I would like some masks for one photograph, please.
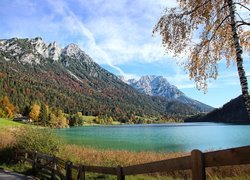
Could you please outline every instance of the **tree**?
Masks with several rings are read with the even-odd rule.
[[[75,115],[75,124],[78,126],[82,126],[84,124],[82,112],[77,112]]]
[[[51,127],[56,128],[61,128],[68,127],[67,120],[65,116],[65,115],[62,110],[56,110],[55,114],[53,111],[50,112],[49,117],[49,122]]]
[[[113,119],[110,115],[107,119],[107,124],[108,124],[112,125],[113,121]]]
[[[33,104],[31,108],[31,110],[29,114],[29,116],[32,120],[37,121],[39,120],[40,110],[41,109],[39,105],[37,104]]]
[[[159,32],[162,37],[162,43],[167,52],[172,52],[176,55],[190,52],[188,60],[184,64],[185,69],[189,71],[190,78],[195,80],[197,88],[207,90],[207,79],[212,78],[216,79],[218,75],[218,62],[224,58],[225,58],[229,67],[231,60],[235,60],[236,61],[242,92],[245,102],[246,108],[250,118],[250,99],[248,89],[248,84],[244,68],[243,69],[242,46],[245,51],[250,52],[250,31],[242,28],[250,25],[250,21],[246,19],[236,12],[236,6],[239,6],[249,11],[250,9],[245,5],[249,5],[249,0],[236,1],[230,0],[178,0],[179,6],[178,8],[167,9],[165,15],[162,16],[154,28],[153,33]],[[195,33],[200,33],[199,38],[200,42],[192,42]]]
[[[58,121],[56,115],[52,112],[50,112],[49,117],[49,123],[51,127],[57,127],[58,123]]]
[[[15,107],[9,100],[7,96],[4,96],[2,103],[0,99],[0,118],[1,116],[3,117],[12,118],[14,115]]]
[[[59,124],[58,122],[58,127],[63,128],[69,126],[67,124],[67,120],[65,116],[65,115],[62,110],[58,110],[57,114],[58,116],[57,115],[58,120]]]
[[[39,116],[39,121],[40,121],[43,126],[44,124],[44,126],[48,124],[48,107],[43,103],[42,102]]]
[[[10,102],[9,101],[8,97],[6,96],[4,96],[3,101],[3,103],[2,103],[4,107],[8,106]]]

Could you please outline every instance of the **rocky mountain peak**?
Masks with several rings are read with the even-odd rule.
[[[157,77],[154,75],[144,75],[146,76],[142,76],[139,80],[139,81],[144,82],[150,82]]]
[[[89,63],[91,62],[90,58],[75,44],[71,44],[67,45],[63,50],[56,41],[48,44],[45,43],[41,37],[35,37],[37,38],[28,39],[28,38],[24,39],[14,38],[5,40],[5,39],[0,40],[0,50],[4,51],[6,53],[10,53],[8,54],[12,57],[16,57],[17,60],[24,63],[30,63],[30,64],[34,63],[39,64],[41,60],[39,60],[41,56],[45,59],[50,59],[54,61],[58,61],[66,56],[68,57],[72,57],[78,59],[84,59]]]
[[[178,88],[170,84],[167,80],[167,79],[162,76],[148,75],[144,76],[142,76],[138,81],[133,83],[133,86],[131,83],[131,85],[140,91],[148,95],[153,96],[161,96],[166,97],[169,99],[175,99],[182,95],[183,93],[177,89]]]
[[[170,84],[167,80],[167,79],[162,76],[148,75],[144,76],[142,76],[138,81],[134,79],[130,79],[123,82],[125,82],[133,87],[142,93],[152,96],[158,96],[166,98],[168,100],[172,100],[170,101],[176,100],[183,103],[187,104],[199,109],[200,111],[204,111],[207,112],[213,109],[213,108],[202,103],[192,99],[188,97],[181,91],[175,86]]]
[[[62,50],[61,49],[59,45],[55,42],[51,43],[48,45],[48,50],[49,58],[50,58],[55,61],[58,61],[60,58]]]
[[[76,44],[75,44],[72,43],[70,44],[64,48],[63,53],[64,51],[65,55],[70,56],[68,57],[75,56],[79,55],[82,51]]]
[[[43,57],[48,58],[49,56],[47,48],[49,46],[41,39],[43,38],[37,37],[35,38],[30,40],[31,44],[34,46],[35,50],[36,52],[37,50],[37,53],[41,54]]]

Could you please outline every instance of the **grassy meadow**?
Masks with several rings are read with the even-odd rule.
[[[0,128],[5,128],[18,127],[26,125],[23,123],[13,121],[12,119],[0,118]]]
[[[16,148],[25,148],[29,150],[39,149],[38,151],[50,154],[54,154],[58,157],[72,162],[75,164],[80,164],[98,166],[104,166],[115,167],[119,165],[126,166],[150,162],[179,157],[189,155],[190,152],[176,153],[166,153],[144,152],[121,151],[115,150],[104,150],[89,148],[66,144],[59,138],[55,136],[49,128],[36,128],[33,126],[14,122],[9,119],[0,119],[0,168],[26,173],[30,167],[30,165],[25,165],[18,163],[14,163],[9,156],[11,156],[11,152]],[[206,172],[208,179],[250,179],[250,165],[246,165],[242,166],[235,166],[221,167],[207,168]],[[134,180],[135,179],[147,180],[152,179],[189,179],[191,176],[189,171],[177,171],[173,172],[169,172],[132,176],[126,176],[126,179]],[[117,177],[91,173],[86,173],[87,179],[115,179]]]

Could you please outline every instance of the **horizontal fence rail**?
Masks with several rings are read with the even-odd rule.
[[[37,152],[19,150],[16,154],[16,158],[24,162],[28,162],[32,164],[32,168],[35,172],[42,171],[46,174],[52,179],[64,179],[69,180],[73,179],[73,174],[77,174],[77,179],[84,180],[86,172],[99,173],[103,174],[116,175],[118,180],[123,180],[128,175],[146,174],[151,173],[171,171],[182,170],[192,170],[192,180],[202,180],[206,179],[205,172],[205,167],[213,167],[233,165],[237,165],[250,164],[250,146],[244,146],[246,147],[241,147],[222,150],[202,153],[201,151],[197,150],[192,151],[190,156],[187,156],[159,161],[124,167],[119,166],[115,167],[90,166],[84,165],[76,165],[71,162],[66,161],[57,157],[44,154]]]
[[[204,159],[206,166],[207,167],[220,166],[233,165],[237,165],[250,164],[250,146],[246,146],[244,147],[234,148],[230,149],[217,151],[209,152],[204,153]]]
[[[126,175],[132,175],[149,173],[162,172],[172,170],[183,170],[190,169],[191,167],[190,160],[190,156],[185,156],[187,157],[182,157],[173,159],[169,159],[161,161],[154,162],[137,165],[130,166],[126,167],[123,168],[123,173]]]

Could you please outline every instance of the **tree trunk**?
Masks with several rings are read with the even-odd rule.
[[[235,17],[236,9],[235,5],[233,4],[233,0],[228,0],[229,11],[230,13],[231,25],[233,36],[234,43],[236,51],[236,60],[238,72],[239,77],[242,91],[242,94],[244,98],[246,109],[248,113],[248,117],[250,118],[250,99],[249,95],[247,78],[245,74],[245,71],[243,67],[242,48],[239,41],[239,37],[237,32],[236,19]]]

